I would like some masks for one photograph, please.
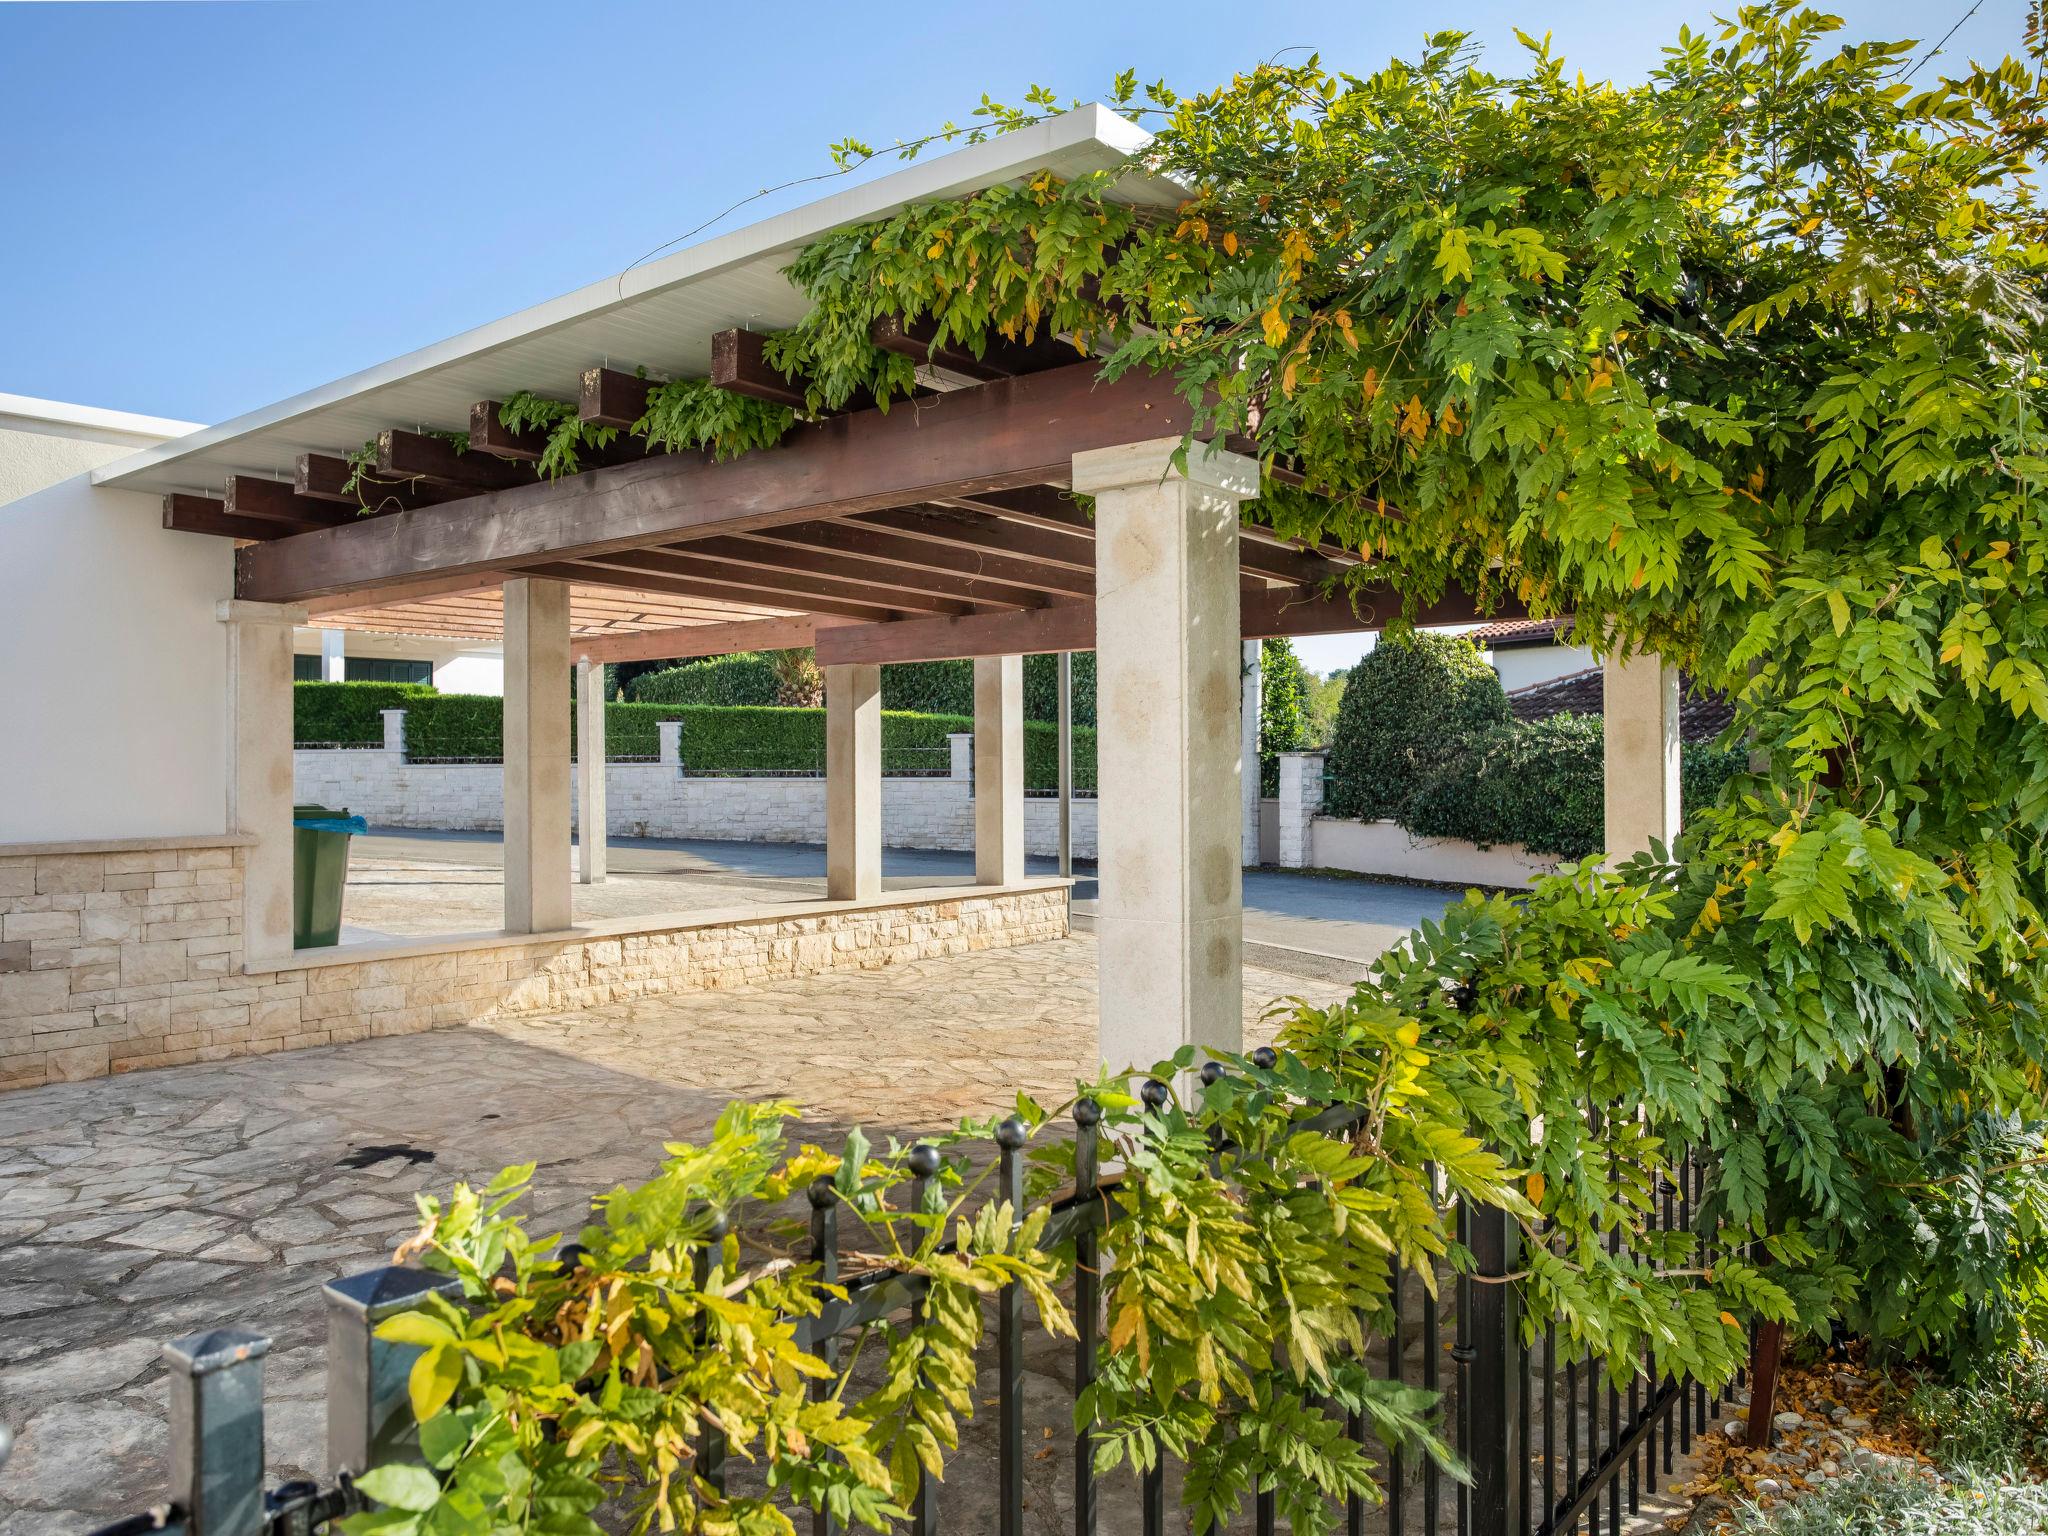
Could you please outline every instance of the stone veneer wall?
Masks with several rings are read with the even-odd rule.
[[[610,835],[794,843],[825,842],[825,783],[821,777],[685,778],[675,764],[611,763],[606,770],[607,828]],[[376,825],[444,830],[499,830],[503,814],[502,768],[497,764],[413,764],[391,749],[301,749],[294,752],[294,797],[301,802],[345,807]],[[971,851],[975,837],[971,782],[954,778],[885,778],[883,782],[883,841],[889,847]],[[1057,800],[1033,796],[1025,801],[1026,848],[1029,853],[1049,856],[1057,853]],[[1089,861],[1096,857],[1097,801],[1077,798],[1073,803],[1072,830],[1075,857]]]
[[[245,972],[241,933],[242,839],[200,839],[187,843],[39,851],[0,850],[0,1089],[468,1024],[503,1014],[581,1008],[676,990],[695,990],[1034,942],[1068,933],[1066,890],[1052,883],[976,894],[892,898],[859,907],[819,903],[771,916],[691,915],[670,928],[619,922],[594,926],[574,936],[527,940],[474,936],[405,944],[403,953],[346,962],[338,951]]]

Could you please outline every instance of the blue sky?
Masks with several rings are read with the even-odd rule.
[[[253,408],[612,273],[755,189],[828,167],[824,146],[849,133],[876,143],[917,136],[968,112],[983,91],[1014,101],[1031,82],[1090,99],[1124,66],[1192,90],[1289,46],[1315,47],[1335,66],[1360,71],[1415,48],[1424,26],[1463,27],[1505,59],[1515,26],[1543,31],[1590,76],[1639,79],[1680,25],[1712,14],[1704,4],[1447,0],[1431,6],[1295,0],[942,5],[910,8],[780,3],[354,3],[0,3],[0,390],[208,422]],[[1970,0],[1845,0],[1834,7],[1855,34],[1937,38],[1969,10]],[[2025,0],[1985,0],[1948,46],[1951,61],[2015,47]],[[718,226],[728,229],[777,205],[767,201]]]

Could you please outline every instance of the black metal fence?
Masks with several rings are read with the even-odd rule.
[[[1521,1227],[1498,1208],[1459,1205],[1455,1230],[1472,1263],[1440,1270],[1434,1290],[1410,1275],[1394,1295],[1391,1326],[1379,1340],[1387,1378],[1437,1392],[1464,1478],[1428,1462],[1408,1466],[1380,1446],[1383,1502],[1353,1495],[1336,1519],[1345,1536],[1620,1536],[1626,1520],[1719,1414],[1720,1402],[1694,1381],[1659,1381],[1646,1369],[1619,1381],[1591,1354],[1564,1346],[1555,1327],[1539,1325],[1525,1347],[1519,1286]],[[309,1536],[365,1504],[351,1479],[373,1465],[420,1461],[406,1381],[418,1349],[376,1339],[376,1325],[435,1291],[456,1295],[455,1280],[415,1269],[386,1267],[329,1284],[328,1483],[265,1487],[261,1335],[231,1328],[178,1340],[164,1348],[171,1371],[172,1482],[165,1504],[105,1528],[95,1536]],[[1074,1244],[1072,1398],[1096,1379],[1103,1292],[1102,1241],[1119,1219],[1118,1178],[1098,1167],[1100,1109],[1085,1098],[1075,1106],[1075,1186],[1054,1202],[1040,1245]],[[841,1282],[838,1192],[823,1180],[810,1189],[810,1255],[828,1292],[818,1315],[797,1324],[797,1343],[835,1365],[842,1337],[922,1305],[923,1277],[884,1269]],[[1022,1536],[1026,1527],[1025,1294],[1013,1283],[994,1302],[997,1529],[991,1536]],[[1123,1535],[1130,1525],[1105,1526],[1091,1430],[1081,1427],[1070,1445],[1072,1526],[1076,1536]],[[1013,1120],[996,1129],[994,1199],[1023,1219],[1025,1128]],[[1702,1169],[1689,1158],[1655,1193],[1656,1219],[1666,1229],[1690,1228],[1704,1190]],[[1169,1469],[1155,1464],[1134,1489],[1142,1536],[1185,1528],[1168,1498]],[[916,1536],[973,1528],[948,1522],[947,1487],[926,1479],[908,1528]],[[936,1209],[941,1156],[925,1144],[912,1150],[912,1209]],[[700,1474],[723,1490],[728,1457],[717,1433],[709,1430],[698,1449]],[[1259,1493],[1249,1516],[1257,1536],[1272,1536],[1277,1522],[1275,1494]],[[1338,1108],[1306,1118],[1302,1128],[1341,1134],[1360,1114]],[[842,1536],[830,1514],[809,1512],[811,1536]],[[1345,1433],[1370,1445],[1367,1424],[1350,1415]],[[1168,1090],[1154,1082],[1147,1098],[1162,1105]]]

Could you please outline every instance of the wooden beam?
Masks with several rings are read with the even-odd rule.
[[[257,547],[238,556],[241,597],[282,602],[471,570],[494,570],[808,521],[1046,482],[1069,471],[1074,453],[1178,434],[1189,425],[1190,409],[1168,378],[1139,369],[1103,384],[1094,365],[1085,363],[941,396],[915,409],[873,410],[797,428],[776,447],[717,463],[701,455],[668,455],[378,518]]]
[[[707,556],[758,569],[854,579],[893,593],[917,593],[957,599],[964,603],[1025,608],[1045,605],[1053,591],[1065,590],[1074,579],[1071,572],[1029,571],[1033,579],[1019,584],[992,572],[980,573],[954,565],[914,565],[859,558],[832,542],[831,530],[841,525],[829,522],[797,526],[821,531],[818,541],[775,542],[786,530],[773,530],[759,536],[698,539],[675,547],[676,553]],[[1036,578],[1041,572],[1058,578],[1052,585],[1043,585]]]
[[[504,459],[529,462],[538,461],[546,448],[546,434],[530,429],[516,431],[502,424],[502,401],[486,400],[472,404],[470,412],[469,437],[471,449]]]
[[[1011,342],[998,335],[989,336],[979,357],[960,339],[936,345],[937,323],[927,318],[907,322],[895,316],[883,316],[872,323],[869,338],[878,348],[975,380],[988,381],[1071,364],[1087,356],[1072,344],[1047,333],[1030,342]]]
[[[523,464],[486,453],[461,451],[446,438],[415,432],[393,429],[378,434],[376,453],[377,472],[381,477],[405,481],[423,481],[469,493],[504,489],[533,482],[534,472]]]
[[[586,423],[629,430],[646,415],[649,393],[658,385],[656,381],[604,367],[592,367],[582,373],[579,401],[579,416]]]
[[[621,633],[572,640],[572,656],[599,662],[680,659],[747,651],[797,648],[812,645],[819,630],[855,622],[825,615],[692,625],[633,634]]]
[[[223,501],[193,494],[173,493],[163,496],[162,526],[167,530],[246,540],[270,540],[291,536],[294,528],[281,522],[228,516]]]
[[[385,588],[374,593],[344,593],[309,599],[304,605],[310,615],[314,615],[423,602],[436,598],[496,591],[502,584],[503,576],[489,573],[430,578],[405,585]]]
[[[1027,568],[1052,568],[1068,572],[1068,579],[1082,578],[1079,584],[1059,588],[1092,595],[1095,554],[1093,537],[1077,537],[970,512],[905,507],[868,513],[836,525],[877,548],[901,552],[916,545],[966,551],[980,557],[976,567],[987,569],[991,560],[1000,565],[1027,562]],[[1006,563],[996,557],[1011,557]]]
[[[803,379],[790,380],[766,360],[763,335],[739,328],[713,334],[710,381],[716,388],[801,411],[807,407],[807,391]]]
[[[227,479],[224,507],[227,516],[283,524],[291,531],[339,527],[356,521],[355,517],[332,503],[298,495],[290,483],[249,476],[237,475]]]
[[[1095,648],[1095,611],[1091,601],[1016,613],[904,621],[837,628],[816,636],[817,662],[822,665],[891,663]],[[1378,631],[1401,615],[1401,599],[1390,589],[1376,586],[1356,596],[1321,597],[1288,591],[1240,598],[1240,630],[1244,638]],[[1458,590],[1419,610],[1414,621],[1420,628],[1474,622],[1479,616],[1473,596]],[[1519,617],[1523,605],[1504,597],[1493,608],[1493,617]]]
[[[356,509],[359,515],[378,515],[384,512],[456,499],[463,493],[417,481],[382,481],[373,472],[357,477],[355,466],[346,457],[310,453],[297,456],[292,489],[300,496],[333,503]]]
[[[628,572],[638,571],[725,583],[754,590],[782,593],[782,606],[802,610],[816,597],[827,597],[897,612],[963,613],[975,610],[972,602],[926,594],[907,587],[885,586],[788,569],[777,563],[758,561],[749,563],[703,555],[692,545],[678,549],[618,551],[582,557],[581,563]]]
[[[680,577],[563,561],[523,565],[520,574],[546,577],[583,585],[609,586],[657,594],[714,599],[724,598],[787,610],[797,608],[882,624],[902,615],[900,611],[876,604],[848,602],[836,598],[812,597],[797,601],[786,592],[738,587],[721,580],[698,576]]]

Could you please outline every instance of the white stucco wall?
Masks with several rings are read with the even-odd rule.
[[[502,696],[504,670],[502,647],[490,642],[360,631],[341,631],[346,656],[426,661],[432,666],[432,685],[443,692]],[[302,656],[321,656],[324,638],[335,632],[315,624],[294,630],[294,654]]]
[[[1504,689],[1509,692],[1583,671],[1596,664],[1592,652],[1585,646],[1552,645],[1510,648],[1486,652],[1486,659],[1494,666]]]
[[[0,393],[0,506],[169,437],[196,430],[196,425]]]
[[[440,692],[502,696],[504,688],[504,664],[502,654],[496,650],[471,650],[458,652],[434,659],[433,684]]]
[[[84,839],[220,834],[226,827],[226,636],[214,605],[232,594],[232,543],[226,539],[163,531],[158,497],[93,486],[81,473],[0,505],[0,720],[0,844]],[[34,445],[0,441],[17,466],[31,458]],[[45,466],[74,449],[42,453]]]

